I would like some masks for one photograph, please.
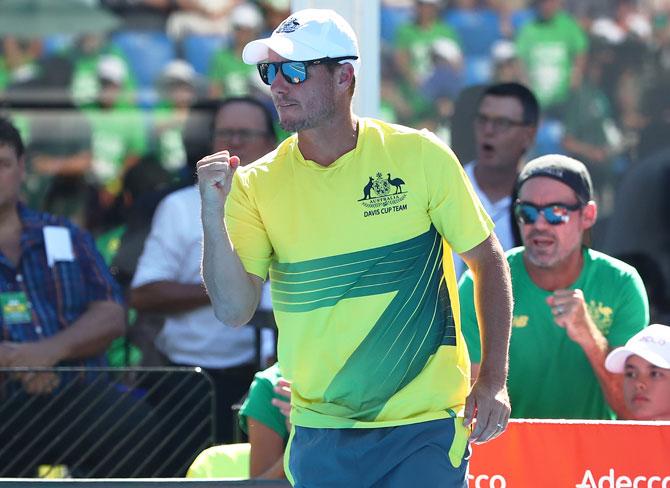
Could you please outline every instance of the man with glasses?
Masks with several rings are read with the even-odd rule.
[[[233,441],[233,417],[231,406],[241,398],[247,390],[258,368],[256,363],[255,334],[252,327],[236,330],[221,326],[214,315],[209,298],[203,286],[200,271],[200,258],[202,242],[202,228],[200,222],[200,200],[197,186],[191,185],[168,195],[158,206],[133,279],[130,297],[131,305],[140,312],[164,314],[167,319],[154,344],[172,366],[198,366],[203,368],[213,380],[217,403],[217,425],[216,440],[221,443]],[[212,149],[216,151],[231,147],[245,164],[252,162],[273,149],[276,144],[272,115],[264,105],[255,99],[243,97],[226,99],[219,105],[214,116]],[[193,408],[188,402],[186,410]]]
[[[275,317],[279,328],[279,360],[283,372],[292,382],[292,434],[288,449],[286,476],[297,486],[466,486],[468,440],[483,443],[504,431],[509,413],[506,389],[506,360],[511,314],[511,289],[502,250],[492,231],[492,223],[481,206],[453,152],[432,134],[353,115],[351,104],[360,62],[356,37],[350,25],[332,10],[306,9],[287,17],[270,37],[249,43],[242,52],[245,62],[256,64],[262,80],[269,85],[283,129],[297,132],[264,158],[242,169],[233,150],[216,153],[198,162],[204,234],[203,276],[218,318],[226,323],[242,325],[249,320],[259,300],[262,281],[270,274]],[[458,251],[475,273],[487,355],[481,366],[482,374],[468,396],[468,360],[458,318],[458,296],[450,250]]]
[[[525,155],[534,143],[539,117],[539,105],[533,93],[524,85],[513,82],[492,85],[485,89],[479,100],[474,123],[474,131],[476,143],[476,159],[463,166],[479,199],[495,225],[495,233],[505,251],[517,245],[513,230],[512,207],[512,190]],[[464,263],[455,257],[458,277],[465,269]]]
[[[597,211],[590,174],[582,163],[566,156],[552,154],[535,159],[525,166],[516,181],[517,199],[513,206],[524,246],[509,251],[506,256],[511,270],[514,296],[514,314],[510,347],[509,388],[513,418],[534,418],[613,419],[615,415],[626,418],[620,379],[605,370],[605,358],[612,348],[625,344],[628,339],[647,325],[649,317],[646,293],[641,279],[634,268],[609,256],[584,246],[584,234],[596,223]],[[473,364],[472,375],[476,379],[482,349],[475,312],[471,274],[466,272],[460,284],[463,329]]]

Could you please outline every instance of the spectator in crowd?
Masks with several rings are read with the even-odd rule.
[[[493,72],[492,77],[494,82],[501,83],[517,82],[518,83],[527,84],[527,80],[516,51],[514,43],[506,39],[495,42],[491,48],[491,56],[493,67]]]
[[[99,0],[100,5],[112,11],[122,18],[124,29],[131,30],[165,31],[167,19],[171,13],[179,9],[179,1],[171,0]]]
[[[38,61],[42,55],[43,47],[43,42],[41,38],[27,39],[22,39],[11,36],[6,36],[2,39],[0,55],[0,94],[4,87],[13,82],[19,82],[28,80],[37,77],[39,68]]]
[[[589,32],[595,19],[611,13],[613,0],[563,0],[563,4],[566,10],[571,13],[571,14],[585,31]]]
[[[290,13],[291,9],[290,0],[260,0],[259,3],[263,13],[264,25],[262,35],[265,36],[270,36],[275,27],[280,24],[282,20],[286,18]]]
[[[617,179],[627,165],[623,156],[624,144],[623,135],[614,118],[614,113],[609,99],[601,87],[604,63],[608,61],[608,49],[596,48],[595,42],[589,53],[589,62],[586,67],[583,83],[575,90],[566,105],[565,115],[563,119],[564,131],[562,142],[567,154],[582,161],[587,167],[592,177],[602,216],[607,216],[611,213]]]
[[[95,247],[91,236],[63,218],[34,211],[21,203],[19,195],[24,169],[24,148],[19,133],[8,119],[0,119],[0,175],[2,190],[0,201],[0,301],[2,308],[3,340],[0,344],[0,367],[106,366],[104,353],[111,340],[124,333],[125,311],[122,295]],[[138,446],[157,440],[148,436],[153,426],[146,406],[108,387],[103,377],[92,371],[82,373],[26,372],[3,374],[2,427],[0,431],[0,442],[5,460],[2,470],[3,476],[34,475],[37,465],[61,458],[63,462],[109,473],[115,470],[121,476],[154,475],[146,451],[138,452]],[[129,452],[136,453],[130,458],[124,458]]]
[[[609,353],[606,359],[605,366],[609,372],[619,374],[624,373],[623,386],[624,400],[632,420],[670,420],[670,327],[660,324],[652,324],[636,334],[622,347],[617,348]]]
[[[291,379],[291,420],[293,427],[287,477],[298,486],[319,486],[327,479],[330,486],[464,485],[467,471],[467,441],[484,442],[504,431],[509,410],[505,389],[506,350],[511,316],[511,294],[502,251],[486,214],[474,195],[453,152],[432,134],[353,115],[351,104],[360,63],[357,39],[350,25],[333,10],[305,9],[292,14],[267,38],[250,42],[243,51],[244,62],[257,65],[262,79],[270,87],[283,129],[296,132],[271,153],[248,167],[239,167],[239,159],[225,150],[197,162],[204,234],[203,275],[217,317],[227,324],[242,325],[252,317],[261,295],[262,283],[270,271],[274,310],[279,330],[279,361],[284,375]],[[460,252],[475,271],[482,323],[488,325],[484,338],[488,354],[482,373],[467,400],[467,356],[458,326],[456,282],[450,256],[443,262],[443,241]],[[468,429],[476,416],[474,431]]]
[[[186,149],[182,137],[182,131],[191,113],[192,107],[196,103],[198,95],[198,77],[192,66],[184,60],[178,59],[168,63],[163,70],[159,79],[159,90],[162,99],[158,107],[153,111],[152,126],[150,137],[150,148],[158,157],[162,167],[177,178],[187,167],[187,160]]]
[[[139,161],[146,150],[147,136],[141,113],[135,109],[119,106],[119,100],[123,95],[123,80],[127,77],[126,65],[113,55],[100,58],[97,69],[97,77],[100,89],[95,105],[84,109],[84,113],[91,124],[92,138],[92,171],[94,179],[99,186],[99,204],[104,209],[109,209],[120,191],[124,174]]]
[[[524,25],[518,33],[516,39],[516,46],[518,54],[526,71],[530,85],[544,111],[552,116],[561,118],[564,103],[569,99],[570,92],[581,84],[585,65],[588,40],[585,33],[577,23],[561,6],[562,0],[536,0],[537,16],[535,20]]]
[[[429,109],[432,101],[421,98],[419,89],[421,85],[433,70],[434,66],[431,51],[434,42],[439,39],[448,39],[458,43],[457,33],[440,18],[440,10],[441,0],[415,0],[416,17],[411,21],[398,27],[396,36],[394,60],[400,75],[400,88],[403,94],[410,102],[415,113],[421,114]]]
[[[110,58],[115,59],[115,63],[121,67],[116,68],[115,82],[118,86],[119,93],[114,100],[114,105],[124,107],[133,106],[137,89],[137,82],[129,68],[129,64],[122,51],[107,41],[106,35],[101,34],[90,33],[80,35],[75,41],[74,46],[62,55],[71,62],[72,66],[70,89],[72,100],[78,105],[84,107],[95,106],[103,89],[103,81],[100,77],[100,67],[105,64],[110,65]]]
[[[159,205],[154,216],[151,229],[138,263],[131,287],[131,305],[140,312],[160,313],[166,316],[166,321],[156,340],[156,346],[167,358],[170,365],[202,367],[213,379],[217,398],[218,431],[216,437],[218,443],[232,442],[232,405],[245,394],[256,370],[253,326],[238,331],[222,325],[216,319],[207,294],[202,284],[200,258],[202,243],[202,229],[199,221],[200,203],[197,186],[193,185],[168,195]],[[212,137],[212,147],[216,152],[226,149],[239,156],[245,164],[255,160],[273,149],[276,141],[271,115],[261,103],[252,98],[232,98],[224,101],[218,109],[215,118]]]
[[[463,166],[471,182],[474,190],[488,214],[495,223],[495,233],[505,251],[520,244],[513,231],[514,221],[512,214],[513,192],[516,179],[526,153],[533,146],[540,114],[537,100],[531,91],[523,85],[516,83],[499,83],[486,88],[478,103],[478,109],[474,124],[477,158]],[[457,276],[464,271],[463,263],[459,258]]]
[[[246,3],[235,7],[231,13],[230,21],[233,28],[232,37],[232,46],[221,50],[214,54],[209,71],[210,91],[212,98],[228,97],[248,95],[253,91],[254,83],[252,77],[255,73],[252,68],[241,61],[241,55],[244,45],[259,35],[263,24],[263,18],[257,7]]]
[[[285,479],[284,466],[284,451],[291,429],[289,417],[290,413],[290,382],[283,378],[278,362],[270,367],[257,373],[251,386],[248,395],[240,409],[239,416],[241,429],[248,434],[250,446],[250,477],[264,479]]]
[[[605,358],[610,349],[621,345],[649,323],[648,304],[643,282],[634,268],[609,256],[590,249],[583,244],[584,236],[596,221],[597,211],[589,172],[581,162],[562,155],[548,155],[533,160],[522,169],[516,184],[518,199],[513,205],[524,246],[508,252],[507,259],[511,269],[514,298],[514,313],[510,351],[509,382],[512,416],[526,418],[612,419],[616,414],[624,419],[627,415],[619,378],[605,370]],[[471,276],[466,273],[460,283],[463,329],[473,364],[472,377],[476,378],[482,351],[475,313]]]
[[[166,30],[169,35],[176,39],[181,39],[189,34],[210,35],[226,35],[231,31],[230,17],[233,9],[240,4],[244,4],[246,0],[173,0],[178,8],[167,20]]]
[[[649,18],[640,12],[638,6],[639,1],[633,0],[615,0],[613,5],[603,15],[599,15],[591,25],[590,32],[594,35],[606,39],[613,44],[620,44],[628,40],[637,41],[647,44],[651,41],[652,33],[652,27]]]
[[[424,99],[432,101],[433,106],[425,115],[427,120],[420,126],[429,128],[438,135],[442,136],[441,131],[445,133],[444,141],[449,142],[449,131],[454,102],[463,85],[463,56],[457,43],[450,39],[438,39],[431,45],[431,53],[433,64],[433,69],[419,87],[419,92]]]

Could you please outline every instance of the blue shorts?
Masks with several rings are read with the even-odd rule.
[[[322,487],[373,488],[399,487],[446,488],[467,488],[467,469],[470,450],[467,441],[467,430],[461,426],[463,418],[445,419],[387,428],[336,429],[295,427],[288,448],[288,476],[295,487],[306,488]],[[457,427],[459,435],[454,435]]]

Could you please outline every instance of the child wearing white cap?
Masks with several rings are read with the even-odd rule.
[[[610,352],[606,359],[605,366],[609,372],[624,374],[623,383],[624,401],[634,420],[670,420],[670,326],[658,324],[652,324],[633,336],[625,345]]]

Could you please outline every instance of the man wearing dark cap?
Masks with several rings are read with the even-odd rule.
[[[562,155],[547,155],[528,162],[515,182],[518,198],[514,204],[514,212],[524,245],[506,253],[512,276],[514,303],[513,326],[510,348],[509,389],[513,418],[559,418],[610,419],[627,416],[619,378],[605,370],[605,358],[611,349],[621,345],[648,324],[648,304],[643,282],[634,268],[609,256],[588,248],[584,243],[584,234],[596,223],[597,205],[592,199],[593,190],[590,175],[582,162]],[[460,284],[463,331],[473,363],[478,363],[481,352],[479,333],[474,309],[471,274],[467,272]],[[477,364],[473,364],[472,377],[477,378]]]

